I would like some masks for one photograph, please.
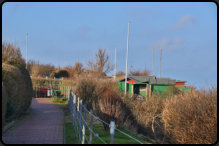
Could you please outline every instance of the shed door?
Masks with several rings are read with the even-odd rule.
[[[134,86],[134,94],[139,94],[139,86],[140,85],[136,84]]]

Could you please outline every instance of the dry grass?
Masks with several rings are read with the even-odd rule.
[[[163,124],[161,120],[162,116],[162,112],[165,99],[157,96],[152,96],[151,98],[147,98],[144,100],[137,100],[125,98],[123,98],[123,101],[127,104],[135,118],[137,123],[138,123],[147,129],[147,132],[139,130],[138,132],[143,133],[150,137],[154,139],[156,139],[156,141],[162,142],[164,137],[165,137],[163,130]]]
[[[141,124],[154,134],[152,136],[149,132],[147,135],[154,139],[159,143],[173,143],[186,144],[190,143],[195,144],[204,144],[215,143],[217,139],[217,89],[213,88],[208,93],[204,91],[196,92],[194,91],[189,93],[181,94],[181,93],[171,97],[166,98],[162,98],[158,96],[153,96],[145,100],[122,99],[128,105],[132,112],[135,117],[136,121]]]
[[[217,89],[213,89],[208,93],[204,91],[198,92],[193,92],[189,94],[182,95],[178,95],[170,99],[166,100],[162,114],[162,119],[165,125],[165,128],[174,143],[193,144],[211,144],[216,142],[217,138]]]
[[[154,95],[150,98],[142,99],[128,98],[124,97],[120,91],[116,82],[93,79],[88,78],[80,81],[77,87],[76,93],[81,97],[86,97],[89,104],[90,103],[96,102],[95,110],[99,117],[109,122],[110,119],[116,119],[116,123],[126,127],[135,132],[141,133],[151,138],[156,140],[157,143],[171,143],[188,144],[186,143],[199,144],[214,143],[217,139],[217,88],[212,88],[209,92],[201,91],[198,92],[194,91],[186,93],[176,92],[174,96],[169,96],[163,99],[162,95]],[[108,98],[112,100],[102,100]],[[107,92],[103,90],[107,88]]]

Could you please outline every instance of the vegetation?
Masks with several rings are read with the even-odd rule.
[[[50,101],[54,103],[67,104],[68,103],[67,99],[63,98],[52,97],[51,96]]]
[[[16,46],[17,45],[11,43],[3,42],[2,47],[2,63],[6,63],[9,64],[11,62],[15,62],[20,64],[24,66],[26,65],[24,59],[22,57],[20,50],[20,48]]]
[[[65,124],[64,122],[65,130],[65,144],[78,144],[78,140],[76,134],[74,133],[76,133],[72,124],[72,120],[71,115],[69,111],[68,106],[66,103],[55,101],[55,103],[60,103],[64,106],[62,106],[65,112]],[[109,143],[110,133],[109,131],[103,131],[104,128],[102,124],[98,123],[95,123],[93,128],[94,128],[95,133],[98,133],[101,138],[106,142]],[[115,144],[138,144],[137,142],[120,133],[117,131],[115,131],[115,136],[114,141],[115,139]],[[143,137],[138,137],[140,136],[128,130],[121,127],[119,127],[119,129],[137,139],[143,139]],[[97,137],[93,136],[93,144],[103,144]],[[89,137],[89,130],[86,126],[86,138],[88,141]],[[141,140],[141,142],[146,143],[150,143],[145,141],[150,141],[148,140]],[[87,141],[86,142],[87,144]]]
[[[106,50],[104,49],[99,49],[96,55],[96,59],[94,63],[94,61],[89,61],[88,64],[88,69],[96,72],[96,75],[101,77],[104,76],[113,69],[113,67],[110,63],[108,54],[106,54]]]
[[[165,101],[164,106],[162,113],[162,121],[164,122],[165,130],[167,134],[172,140],[173,143],[194,144],[214,144],[217,140],[217,89],[213,88],[209,92],[203,91],[197,92],[187,93],[183,95],[181,94],[174,97],[170,99]]]
[[[26,65],[22,56],[19,48],[14,45],[10,43],[3,43],[2,46],[2,77],[4,96],[2,104],[2,107],[4,107],[2,116],[5,116],[1,118],[4,119],[3,123],[12,121],[13,120],[18,117],[24,112],[28,109],[31,103],[33,93],[32,84],[28,70],[26,70],[25,65]]]
[[[129,76],[148,76],[150,74],[149,70],[145,69],[143,71],[132,68],[131,69],[129,73]]]
[[[6,116],[7,104],[8,100],[7,102],[7,95],[8,97],[5,87],[3,83],[2,88],[2,128],[5,123]]]
[[[63,70],[58,70],[54,72],[53,71],[50,75],[51,78],[55,78],[53,77],[58,78],[63,78],[61,77],[66,78],[70,77],[69,76],[69,74],[67,70],[65,70],[61,69]]]
[[[217,89],[213,88],[208,92],[204,91],[181,92],[173,88],[159,95],[154,95],[150,98],[142,99],[131,98],[127,98],[121,93],[117,87],[114,82],[99,80],[89,79],[89,82],[82,80],[78,82],[77,87],[74,91],[81,97],[88,98],[89,103],[95,102],[97,106],[95,106],[96,114],[103,119],[107,121],[107,118],[111,117],[112,119],[116,119],[117,125],[125,126],[135,132],[140,133],[155,140],[157,144],[158,143],[176,143],[181,144],[188,143],[211,144],[216,142],[217,136]],[[120,95],[119,102],[101,102],[101,98],[106,97],[112,97],[116,95]],[[105,88],[109,88],[108,93],[103,90]],[[89,99],[90,95],[96,95],[93,97]],[[175,94],[170,94],[169,92],[173,93]]]

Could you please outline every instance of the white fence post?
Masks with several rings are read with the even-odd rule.
[[[112,120],[110,122],[110,144],[114,144],[114,140],[115,126],[115,122],[116,121]]]
[[[73,93],[73,95],[71,94],[73,98],[73,119],[74,127],[77,135],[77,112],[76,101],[77,103],[76,97]]]
[[[89,144],[92,144],[93,135],[92,130],[93,132],[93,122],[94,120],[92,114],[93,116],[93,109],[91,109],[90,112],[91,113],[90,118],[90,131]]]
[[[80,104],[79,102],[80,108],[79,113],[80,111],[79,115],[80,113],[80,139],[82,144],[84,144],[84,139],[85,141],[84,136],[83,134],[85,133],[85,129],[83,128],[85,128],[83,123],[84,123],[82,119],[83,117],[83,112],[82,99],[79,100]]]
[[[80,143],[80,130],[81,132],[80,127],[80,99],[78,96],[78,99],[77,106],[78,104],[77,109],[77,120],[76,118],[77,125],[77,129],[78,139],[78,143]]]

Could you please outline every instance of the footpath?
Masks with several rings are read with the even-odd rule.
[[[63,132],[64,114],[63,110],[57,105],[48,100],[50,99],[48,98],[33,98],[30,109],[30,113],[23,119],[18,121],[13,127],[4,133],[2,137],[2,141],[6,144],[63,144]]]

